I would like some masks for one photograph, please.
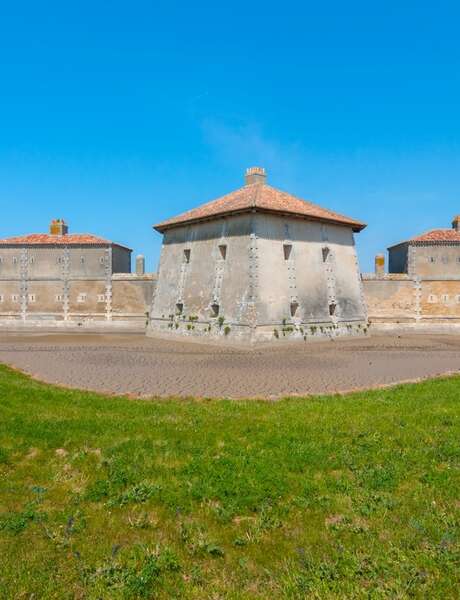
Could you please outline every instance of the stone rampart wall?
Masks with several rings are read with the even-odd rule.
[[[52,279],[36,278],[0,278],[0,329],[63,329],[82,328],[86,330],[98,329],[122,329],[145,330],[156,281],[155,275],[149,275],[119,274],[100,277],[57,277]]]
[[[413,277],[402,274],[391,274],[380,277],[369,274],[362,274],[364,295],[367,303],[369,323],[374,324],[431,324],[460,324],[460,278],[451,278]]]

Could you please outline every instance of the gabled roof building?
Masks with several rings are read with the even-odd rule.
[[[452,229],[434,229],[394,245],[388,248],[389,256],[389,273],[404,273],[410,276],[431,277],[460,277],[460,216],[455,216],[452,222]]]
[[[136,274],[131,273],[131,250],[125,246],[91,234],[69,234],[67,225],[63,219],[53,219],[48,233],[38,233],[0,239],[0,327],[40,329],[69,328],[91,328],[95,330],[110,324],[112,328],[143,330],[154,287],[154,277],[145,273],[143,256],[136,258]]]
[[[366,315],[353,234],[362,230],[366,224],[267,185],[265,169],[254,167],[247,170],[243,187],[222,197],[155,225],[155,229],[164,235],[157,285],[151,312],[149,331],[151,335],[178,335],[242,339],[251,341],[302,338],[326,333],[332,335],[355,332],[366,329]]]
[[[54,276],[62,270],[63,265],[67,265],[69,274],[84,276],[98,276],[109,273],[129,273],[131,269],[131,249],[119,244],[91,234],[69,234],[67,223],[62,219],[55,219],[50,222],[49,233],[38,233],[0,239],[0,277],[2,272],[13,275],[20,270],[20,256],[23,265],[27,263],[28,269],[38,275],[44,276]]]

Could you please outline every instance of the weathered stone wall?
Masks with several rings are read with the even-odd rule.
[[[20,278],[21,260],[21,256],[22,252],[21,248],[2,248],[0,252],[0,277],[5,278]]]
[[[389,248],[389,273],[391,274],[408,273],[408,252],[409,246],[407,242],[405,242]]]
[[[55,319],[60,321],[64,319],[63,304],[64,306],[64,285],[62,281],[48,281],[32,280],[28,282],[27,291],[27,301],[25,314],[26,318],[35,319]]]
[[[460,321],[460,279],[456,280],[422,280],[420,284],[421,288],[420,297],[420,303],[421,315],[425,320],[436,321],[448,320],[449,322]]]
[[[300,323],[322,323],[362,321],[366,319],[360,284],[359,273],[352,231],[348,228],[311,222],[292,218],[281,219],[271,215],[259,214],[257,218],[258,264],[258,293],[257,310],[260,324],[276,325],[292,318]],[[291,315],[291,306],[294,302],[298,304],[295,314]],[[330,315],[330,305],[336,305],[334,315]],[[285,246],[288,250],[289,256],[285,256]]]
[[[408,275],[387,275],[382,278],[377,278],[373,275],[364,274],[363,279],[363,285],[368,311],[368,316],[370,324],[404,324],[411,323],[427,326],[431,324],[460,324],[460,278],[455,279],[428,277],[412,277]]]
[[[377,278],[372,275],[363,275],[363,286],[367,309],[369,322],[388,321],[412,321],[415,317],[415,282],[407,275],[399,274],[401,275],[387,275],[382,278]]]
[[[0,277],[20,277],[25,272],[26,276],[32,278],[60,278],[65,274],[69,277],[102,277],[109,273],[130,273],[131,250],[116,246],[84,246],[78,247],[44,245],[40,246],[12,247],[4,246],[0,247]]]
[[[149,310],[155,285],[155,276],[147,274],[141,277],[130,274],[115,274],[108,277],[97,278],[69,277],[58,279],[41,279],[13,280],[0,277],[0,329],[15,329],[19,327],[28,329],[65,328],[82,327],[87,330],[96,330],[102,326],[116,330],[123,329],[144,330],[146,326],[146,316]]]
[[[224,316],[229,321],[246,328],[252,324],[252,309],[254,285],[256,274],[250,271],[251,235],[253,217],[249,215],[242,215],[229,220],[223,219],[193,226],[175,228],[165,233],[159,268],[158,283],[155,293],[151,316],[158,325],[168,327],[171,315],[181,312],[186,321],[191,317],[207,323],[212,318],[215,311],[211,307],[216,304],[219,308],[219,316]]]
[[[125,248],[118,246],[112,246],[112,269],[113,273],[131,273],[131,252]]]
[[[22,314],[21,309],[21,284],[19,280],[15,281],[8,280],[0,280],[0,319],[20,319]]]
[[[155,285],[155,281],[152,275],[145,274],[141,276],[131,275],[114,275],[112,278],[112,321],[127,320],[136,320],[143,324],[146,324],[152,301]]]
[[[445,244],[428,244],[424,245],[418,244],[410,246],[409,255],[409,274],[414,276],[427,277],[452,278],[460,277],[460,245],[443,243]]]

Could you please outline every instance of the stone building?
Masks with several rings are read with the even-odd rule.
[[[267,185],[265,170],[258,167],[247,169],[244,186],[220,198],[156,225],[155,229],[164,235],[157,282],[148,330],[149,335],[184,335],[256,341],[358,333],[366,329],[366,313],[353,234],[362,230],[364,224]]]
[[[51,222],[49,234],[33,234],[0,240],[0,326],[45,327],[55,325],[85,327],[110,323],[122,326],[145,326],[146,316],[153,292],[154,276],[145,274],[142,269],[136,274],[131,274],[131,249],[121,245],[90,234],[69,234],[67,224],[59,219]],[[140,256],[138,262],[142,266],[144,260]]]
[[[376,268],[374,274],[363,274],[363,284],[370,322],[374,328],[397,325],[441,331],[460,324],[460,217],[453,218],[452,229],[434,229],[388,248],[389,258],[389,274],[385,273],[383,254],[376,257]]]
[[[434,229],[388,248],[389,256],[389,273],[406,273],[412,276],[432,276],[455,277],[460,276],[460,217],[456,216],[452,222],[452,229]]]

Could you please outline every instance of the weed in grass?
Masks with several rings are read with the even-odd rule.
[[[194,556],[198,556],[209,555],[215,557],[220,557],[224,556],[224,552],[222,548],[213,541],[209,539],[203,527],[194,523],[188,523],[184,522],[180,524],[180,538],[190,554]]]
[[[0,447],[0,465],[7,465],[9,462],[9,454],[5,448]]]
[[[142,482],[135,485],[109,501],[107,506],[123,506],[127,504],[138,503],[145,503],[151,498],[159,493],[161,489],[160,486],[146,482]]]
[[[181,566],[177,556],[173,550],[168,547],[162,548],[158,546],[154,549],[138,544],[130,553],[119,556],[112,552],[111,556],[100,566],[93,570],[87,569],[85,578],[88,587],[99,593],[109,592],[109,590],[120,592],[123,598],[151,598],[155,596],[162,579],[181,570]]]
[[[7,513],[0,515],[0,531],[3,531],[17,535],[25,530],[28,525],[32,522],[36,522],[44,520],[46,518],[46,514],[38,511],[36,503],[29,503],[22,511]]]

